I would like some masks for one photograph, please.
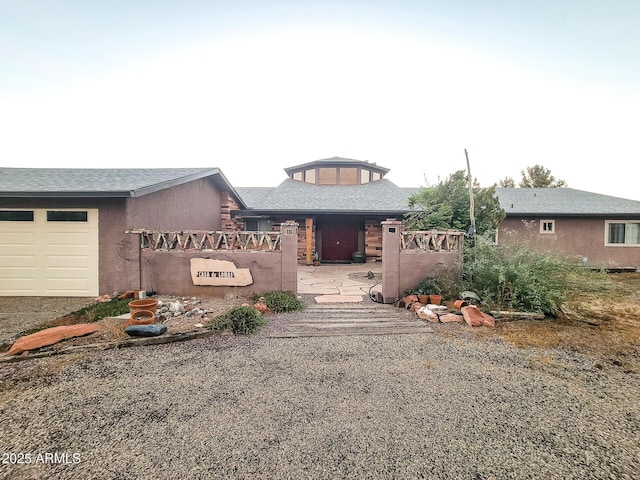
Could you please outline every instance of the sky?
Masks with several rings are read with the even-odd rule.
[[[636,0],[353,0],[335,1],[95,0],[84,2],[72,0],[0,0],[0,167],[150,168],[177,167],[219,167],[233,186],[275,186],[286,178],[285,167],[336,156],[364,160],[392,169],[386,177],[403,188],[432,185],[466,166],[464,149],[468,151],[472,174],[485,188],[508,176],[518,181],[524,168],[539,164],[573,188],[639,200],[640,158],[635,143],[640,122],[640,3]]]

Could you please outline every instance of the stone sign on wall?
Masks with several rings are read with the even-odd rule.
[[[217,286],[247,286],[253,284],[253,279],[249,268],[237,268],[233,262],[229,261],[200,258],[191,258],[191,276],[194,285]]]

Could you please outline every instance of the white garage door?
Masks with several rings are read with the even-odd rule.
[[[98,296],[98,209],[93,209],[25,209],[17,210],[0,209],[0,296]]]

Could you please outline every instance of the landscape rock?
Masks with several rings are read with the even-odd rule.
[[[158,336],[164,334],[167,330],[167,326],[162,324],[152,324],[148,325],[134,325],[126,327],[124,331],[130,336],[143,337],[149,337]]]

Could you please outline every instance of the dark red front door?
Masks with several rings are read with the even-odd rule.
[[[358,223],[332,222],[323,224],[321,229],[322,239],[322,261],[351,261],[351,255],[358,250]]]

